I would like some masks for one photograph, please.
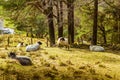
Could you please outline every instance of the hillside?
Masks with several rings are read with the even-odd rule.
[[[45,40],[43,39],[39,39],[40,40],[43,42],[43,45],[42,45],[40,50],[33,52],[25,52],[25,47],[18,49],[15,47],[11,45],[11,47],[7,47],[7,50],[3,47],[0,48],[1,53],[0,54],[1,58],[0,59],[0,80],[120,80],[120,68],[119,70],[120,64],[120,52],[116,51],[107,50],[104,52],[92,52],[88,50],[90,49],[84,49],[80,48],[78,49],[72,48],[71,47],[69,51],[64,48],[59,48],[55,47],[49,48],[51,47],[45,47]],[[9,51],[13,51],[15,52],[19,55],[25,55],[31,57],[33,64],[32,66],[23,66],[21,65],[16,61],[7,57],[7,53],[11,52]],[[20,39],[15,37],[17,36],[14,36],[14,37],[16,41]],[[35,41],[39,40],[37,39],[32,39]],[[21,37],[25,40],[26,37]],[[17,41],[14,45],[18,43]],[[12,36],[11,39],[12,41]]]

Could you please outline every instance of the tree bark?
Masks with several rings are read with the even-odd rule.
[[[59,1],[59,0],[57,2],[57,8],[56,6],[57,10],[57,18],[58,30],[58,38],[61,37],[63,37],[63,4],[62,0]]]
[[[98,17],[98,0],[95,0],[94,5],[94,14],[93,27],[93,32],[92,41],[92,45],[97,45],[97,29]]]
[[[62,0],[60,0],[60,24],[59,33],[59,37],[62,37],[63,35],[63,4]]]
[[[102,32],[103,40],[104,40],[104,44],[107,44],[106,35],[105,27],[104,27],[102,23],[101,22],[101,26],[98,26],[99,28]]]
[[[74,3],[73,5],[74,1],[75,0],[68,0],[67,6],[68,10],[68,40],[69,44],[75,43],[74,42]]]
[[[32,45],[33,43],[33,28],[30,29],[31,35],[31,39],[30,40]]]
[[[103,33],[104,44],[107,44],[106,35],[105,28],[104,26],[102,31]]]
[[[48,12],[49,12],[47,16],[48,20],[49,32],[50,43],[50,47],[52,47],[55,43],[55,36],[54,29],[53,16],[53,10],[52,1],[50,0],[49,3]]]

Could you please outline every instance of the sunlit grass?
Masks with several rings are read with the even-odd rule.
[[[52,47],[53,48],[47,47],[45,47],[46,45],[44,41],[44,39],[34,39],[34,43],[39,40],[41,40],[43,43],[40,50],[33,52],[27,52],[25,51],[25,47],[23,47],[19,49],[15,47],[15,44],[16,46],[19,40],[20,40],[18,36],[14,36],[16,42],[14,44],[14,47],[12,43],[9,45],[11,45],[7,50],[3,47],[1,45],[0,52],[1,50],[0,59],[0,72],[2,73],[7,71],[6,75],[10,74],[10,76],[6,76],[9,78],[12,75],[14,79],[18,78],[22,80],[28,80],[26,79],[37,80],[78,80],[119,80],[120,72],[120,52],[108,50],[104,52],[93,52],[89,51],[89,49],[81,49],[70,48],[70,50],[68,50],[64,48]],[[31,66],[22,66],[16,61],[9,58],[8,58],[7,54],[11,51],[13,51],[17,53],[17,55],[21,55],[28,56],[30,57],[33,63],[33,65]],[[0,79],[2,80],[3,78],[2,74],[1,73]],[[31,42],[28,40],[27,43]],[[23,37],[25,38],[27,37]],[[31,38],[27,38],[29,39]],[[27,39],[23,39],[25,40]]]

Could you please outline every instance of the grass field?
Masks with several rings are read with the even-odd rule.
[[[7,47],[7,50],[3,47],[1,45],[0,50],[0,80],[120,80],[120,52],[118,51],[113,51],[108,49],[104,52],[90,52],[88,48],[82,49],[84,48],[70,48],[70,50],[66,50],[65,48],[51,47],[45,47],[45,44],[44,39],[40,39],[43,43],[40,50],[33,52],[25,52],[25,47],[18,49],[17,48],[13,46],[11,47]],[[28,56],[32,59],[33,65],[31,66],[23,66],[21,65],[16,61],[7,57],[7,53],[11,52],[9,51],[14,51],[18,54],[16,55],[23,55]],[[18,37],[17,39],[14,37],[16,41],[15,41],[14,45],[16,45],[18,41],[17,42]],[[36,39],[35,41],[37,41]],[[1,44],[3,44],[2,42]],[[13,44],[12,42],[11,44]]]

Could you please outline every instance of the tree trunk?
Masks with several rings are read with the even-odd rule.
[[[31,33],[31,37],[30,42],[31,40],[31,44],[33,44],[33,30],[32,27],[30,31]]]
[[[74,3],[73,5],[74,1],[75,0],[68,0],[67,6],[68,10],[68,40],[69,44],[75,43],[74,42]]]
[[[62,0],[60,0],[60,28],[59,33],[59,37],[63,36],[63,4]]]
[[[104,44],[107,44],[106,36],[105,27],[103,27],[103,32]]]
[[[98,0],[95,0],[94,5],[94,17],[93,30],[92,43],[93,45],[97,45],[97,26],[98,18],[97,20],[98,16]]]
[[[47,16],[48,20],[49,32],[50,44],[51,48],[55,43],[55,36],[54,29],[53,16],[53,10],[52,1],[49,1],[49,3],[48,12],[49,12]]]
[[[60,0],[61,1],[58,0],[57,3],[57,17],[58,29],[58,38],[61,37],[63,37],[63,2]]]
[[[101,22],[101,26],[98,26],[99,28],[102,32],[102,33],[104,44],[107,44],[106,35],[105,27],[104,27],[102,23],[104,22]]]

